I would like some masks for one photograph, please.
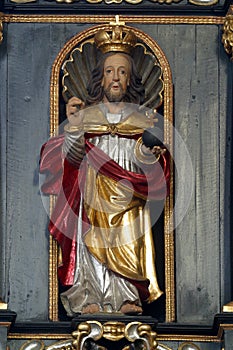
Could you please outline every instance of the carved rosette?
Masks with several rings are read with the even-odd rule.
[[[229,11],[227,15],[226,16],[223,27],[223,31],[222,40],[225,50],[230,56],[231,54],[231,60],[233,60],[233,6],[231,6]]]

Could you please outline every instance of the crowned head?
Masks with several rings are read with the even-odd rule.
[[[97,48],[101,50],[102,53],[115,52],[121,52],[125,53],[130,54],[132,50],[135,46],[137,42],[137,39],[135,35],[131,30],[126,27],[114,23],[110,28],[106,30],[102,29],[97,32],[94,38],[95,43]]]

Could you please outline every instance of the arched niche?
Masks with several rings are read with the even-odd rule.
[[[64,119],[65,111],[64,107],[66,102],[72,95],[76,95],[81,98],[85,98],[85,85],[88,79],[91,69],[95,64],[98,57],[98,52],[94,46],[94,36],[101,28],[107,31],[111,30],[111,24],[104,24],[92,27],[77,34],[68,41],[61,50],[54,62],[52,69],[50,89],[50,135],[55,137],[59,132],[59,125]],[[157,43],[148,35],[139,29],[123,25],[125,29],[129,29],[136,35],[138,42],[134,50],[133,57],[137,67],[145,83],[146,93],[150,101],[147,107],[152,110],[156,109],[163,118],[157,121],[163,129],[164,137],[164,141],[172,155],[173,149],[173,92],[171,70],[168,62],[164,53]],[[175,302],[174,237],[172,216],[173,204],[173,165],[172,158],[170,163],[171,177],[169,195],[166,200],[164,210],[158,226],[160,233],[159,243],[160,250],[159,255],[156,248],[157,260],[163,260],[160,274],[162,279],[162,288],[164,292],[164,321],[170,322],[175,320]],[[56,241],[50,236],[49,273],[49,316],[51,320],[55,321],[60,319],[59,302],[59,286],[57,275],[58,257],[59,253]],[[49,203],[52,211],[56,198],[52,195]],[[81,80],[81,84],[76,84],[74,77]]]

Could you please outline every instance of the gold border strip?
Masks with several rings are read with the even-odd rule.
[[[220,343],[223,341],[217,336],[204,336],[180,335],[182,336],[176,335],[159,335],[158,333],[156,340],[159,341],[178,341],[195,342]]]
[[[219,343],[222,341],[223,331],[226,330],[233,330],[233,325],[231,324],[220,324],[219,327],[217,335],[213,336],[201,335],[177,335],[161,334],[157,333],[157,341],[179,341],[200,342],[204,342]],[[9,333],[8,335],[8,339],[52,339],[50,340],[56,339],[54,340],[72,339],[72,338],[69,333],[59,334],[43,333],[37,334],[39,333],[31,334],[13,333]]]
[[[223,328],[225,330],[233,330],[233,324],[220,324],[220,328]]]
[[[45,339],[58,340],[68,339],[66,340],[72,339],[73,341],[73,337],[71,337],[69,333],[67,334],[57,334],[43,333],[39,334],[37,333],[33,333],[29,334],[29,333],[24,334],[18,333],[9,333],[7,338],[10,339],[36,339],[43,340]]]
[[[205,342],[214,343],[221,343],[222,339],[218,335],[214,336],[205,336],[179,335],[167,335],[157,334],[156,340],[160,342],[163,341],[179,341],[198,342],[207,343]],[[41,339],[39,340],[49,339],[54,340],[73,339],[70,335],[71,334],[48,334],[44,333],[40,334],[32,334],[10,333],[9,332],[8,339]]]
[[[57,243],[51,235],[49,235],[49,318],[54,321],[58,321],[58,289],[57,267],[58,251],[58,245]],[[56,199],[55,196],[50,195],[50,212],[54,207]],[[51,216],[51,212],[50,213],[50,218]],[[52,94],[51,97],[53,96]]]
[[[217,335],[212,336],[202,335],[179,335],[159,334],[158,332],[156,340],[159,341],[178,341],[209,343],[221,343],[224,330],[233,330],[233,324],[220,324],[219,327]],[[69,333],[61,334],[53,334],[49,333],[33,334],[9,333],[8,335],[8,339],[52,339],[50,340],[56,339],[54,340],[72,339]]]
[[[3,22],[8,23],[67,23],[100,23],[102,24],[109,23],[109,21],[114,21],[115,16],[83,16],[75,15],[71,16],[59,15],[18,15],[0,14]],[[127,23],[154,24],[201,24],[205,25],[210,24],[223,25],[225,17],[205,16],[206,17],[198,16],[194,16],[192,17],[186,16],[129,16],[120,16],[121,20]]]
[[[170,174],[169,195],[166,199],[164,210],[164,245],[165,267],[165,281],[166,303],[166,322],[170,322],[175,321],[176,315],[176,311],[175,307],[176,303],[175,298],[175,265],[174,230],[174,224],[171,220],[173,213],[174,192],[173,175],[173,160],[171,156],[170,163]],[[173,157],[173,87],[172,83],[173,83],[171,71],[169,64],[164,54],[162,58],[157,56],[161,65],[163,73],[164,81],[164,94],[165,98],[164,103],[164,143],[169,145],[169,152]]]

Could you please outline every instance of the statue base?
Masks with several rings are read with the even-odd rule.
[[[156,339],[156,329],[158,321],[150,316],[131,316],[115,313],[99,313],[97,314],[88,314],[76,316],[72,321],[72,328],[77,330],[71,334],[76,338],[75,345],[80,349],[84,348],[84,344],[89,349],[125,349],[129,349],[130,344],[135,343],[139,348],[152,349],[156,349],[157,344]]]

